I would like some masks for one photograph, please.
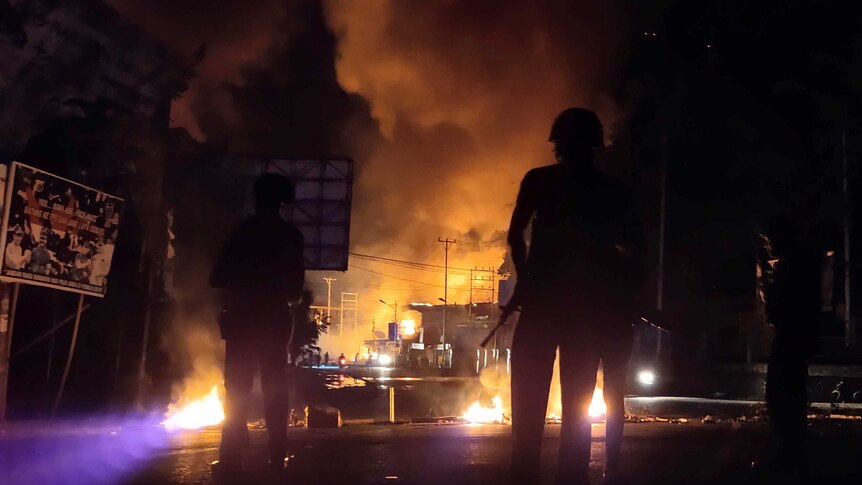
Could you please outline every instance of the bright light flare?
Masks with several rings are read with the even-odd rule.
[[[603,392],[600,387],[596,386],[594,392],[591,402],[588,408],[588,415],[592,418],[597,418],[601,417],[605,415],[607,411],[607,407],[605,402],[603,398]]]
[[[378,362],[380,365],[387,366],[391,364],[392,362],[392,358],[390,355],[386,354],[380,354],[378,357]]]
[[[656,381],[656,377],[655,373],[650,370],[641,370],[637,375],[637,379],[639,383],[645,386],[650,386],[654,385]]]
[[[162,422],[163,426],[168,429],[198,429],[203,427],[216,425],[222,422],[225,418],[223,406],[218,394],[218,385],[215,385],[207,395],[199,399],[192,401],[185,405],[180,410],[175,410],[170,408],[166,414],[167,419]]]
[[[411,319],[402,319],[401,322],[401,332],[403,336],[409,337],[415,335],[416,331],[416,324],[415,320]]]
[[[504,412],[502,406],[502,399],[499,395],[491,399],[492,407],[483,407],[479,401],[475,401],[464,414],[462,418],[471,423],[504,423]]]

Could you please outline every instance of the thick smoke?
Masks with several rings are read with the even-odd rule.
[[[173,105],[173,120],[200,139],[223,144],[238,152],[291,157],[351,156],[356,162],[351,244],[354,252],[443,264],[443,251],[438,236],[458,239],[448,254],[452,268],[499,267],[505,251],[503,239],[521,176],[530,168],[552,162],[547,136],[552,117],[567,106],[580,105],[596,109],[610,134],[622,115],[612,100],[619,87],[613,84],[622,62],[626,13],[610,2],[526,1],[403,2],[397,1],[354,2],[268,1],[247,3],[237,0],[177,2],[168,1],[110,0],[120,11],[141,23],[171,46],[187,55],[206,42],[208,52],[188,93]],[[442,272],[412,270],[352,259],[353,268],[333,285],[333,306],[337,306],[341,290],[360,292],[360,340],[369,337],[372,318],[381,323],[391,318],[391,309],[377,302],[437,301],[443,294]],[[449,302],[467,303],[470,281],[461,273],[452,273],[449,282]],[[326,287],[318,274],[308,274],[316,295],[326,295]],[[358,341],[340,348],[351,356]]]
[[[596,109],[611,132],[620,112],[610,100],[615,88],[611,83],[621,62],[620,49],[624,44],[622,21],[626,17],[603,2],[388,2],[327,2],[327,21],[339,37],[338,80],[344,88],[367,99],[382,136],[369,157],[360,161],[354,212],[353,247],[357,252],[415,259],[427,256],[426,263],[443,264],[443,251],[436,242],[440,235],[460,240],[450,251],[450,265],[457,267],[499,266],[504,252],[500,242],[509,218],[521,177],[529,168],[553,162],[547,137],[551,120],[562,109],[575,104]],[[443,290],[354,271],[346,274],[351,283],[359,276],[365,286],[382,283],[402,289],[379,292],[391,300],[422,299],[436,303]],[[470,286],[466,277],[451,275],[449,302],[466,303]],[[412,271],[393,274],[441,285],[442,275]],[[375,304],[377,294],[368,299],[379,321],[387,317],[388,308]],[[396,269],[357,261],[356,265],[391,275]],[[438,246],[429,254],[429,244]]]

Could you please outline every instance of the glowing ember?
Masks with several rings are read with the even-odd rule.
[[[607,410],[606,404],[603,398],[603,392],[600,387],[596,386],[591,402],[589,406],[588,411],[589,416],[593,418],[597,418],[601,417],[605,415]]]
[[[479,401],[475,401],[467,410],[462,417],[466,420],[472,423],[504,423],[504,412],[502,406],[502,399],[499,395],[491,399],[492,407],[483,407]]]
[[[199,399],[190,402],[178,410],[170,408],[166,414],[167,419],[161,423],[163,426],[169,429],[196,429],[221,423],[225,417],[222,403],[218,395],[218,385],[215,385],[207,395]]]

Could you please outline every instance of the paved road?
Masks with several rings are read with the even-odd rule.
[[[290,480],[271,480],[263,473],[265,430],[252,430],[252,447],[248,461],[246,483],[344,484],[472,484],[505,483],[510,441],[508,425],[406,425],[351,425],[335,430],[291,430],[291,437],[297,448]],[[123,483],[145,485],[211,483],[208,464],[217,457],[218,430],[168,434],[145,420],[118,425],[101,422],[69,424],[47,431],[40,427],[10,430],[0,436],[0,484],[78,484]],[[662,423],[637,423],[627,425],[624,445],[625,469],[631,484],[699,484],[746,483],[750,464],[766,443],[765,424],[730,422],[711,424],[692,422],[684,424]],[[862,421],[829,419],[812,422],[809,458],[814,472],[814,483],[862,484]],[[544,470],[542,482],[549,483],[555,463],[554,451],[559,441],[559,425],[548,425],[543,448]],[[598,483],[603,460],[602,425],[595,425],[591,470],[593,483]]]
[[[294,462],[293,483],[350,484],[474,484],[504,483],[509,462],[510,430],[506,425],[469,425],[361,425],[326,431],[297,431],[291,436],[300,447]],[[632,484],[698,484],[743,483],[749,478],[750,463],[766,445],[766,427],[761,423],[678,424],[662,423],[639,423],[627,425],[624,447],[627,476]],[[857,422],[830,422],[812,424],[811,463],[816,472],[814,483],[862,483],[862,426]],[[134,484],[163,483],[205,483],[209,480],[205,465],[216,456],[218,432],[208,431],[203,433],[178,437],[176,446],[155,461],[149,469],[129,482]],[[543,484],[551,481],[556,460],[554,451],[559,443],[559,426],[550,425],[546,432],[543,451],[544,470]],[[591,470],[593,483],[598,483],[604,458],[603,425],[595,425]],[[249,466],[254,481],[264,481],[259,468],[263,460],[264,433],[254,432],[254,444]]]

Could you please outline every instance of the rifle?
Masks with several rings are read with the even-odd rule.
[[[509,317],[515,312],[521,310],[525,282],[526,278],[523,279],[516,282],[515,288],[509,302],[500,307],[501,312],[497,324],[483,340],[480,344],[480,348],[485,348],[490,341],[501,327],[505,325]]]

